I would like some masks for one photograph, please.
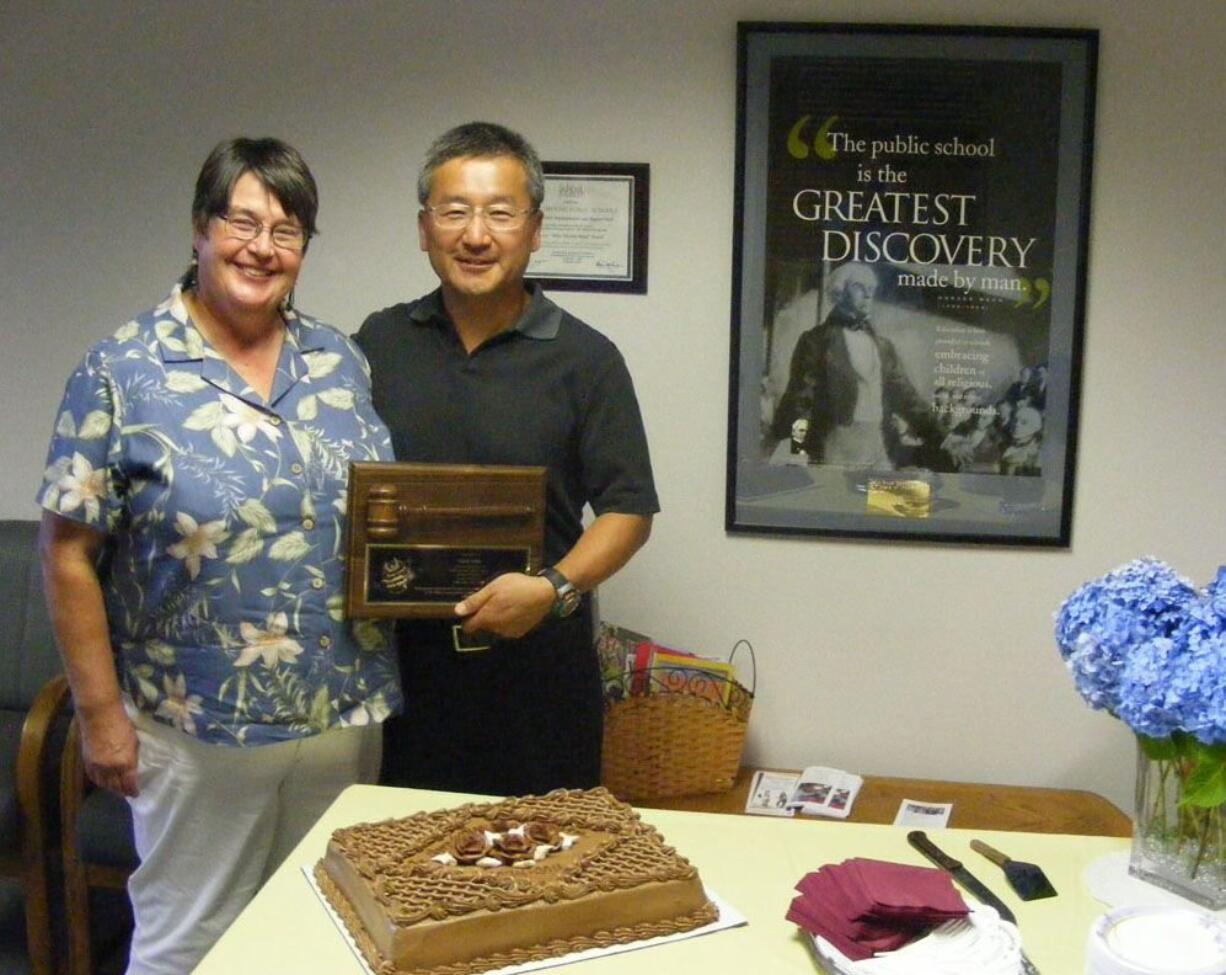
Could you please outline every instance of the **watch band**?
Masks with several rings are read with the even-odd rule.
[[[556,618],[566,618],[573,614],[581,602],[581,593],[561,572],[554,567],[544,567],[537,574],[547,579],[555,589],[555,600],[550,614]]]

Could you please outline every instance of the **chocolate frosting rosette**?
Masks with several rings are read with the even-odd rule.
[[[505,862],[510,863],[533,859],[537,844],[530,839],[520,829],[501,833],[495,843],[493,854]]]
[[[448,851],[458,864],[473,865],[479,860],[492,854],[492,845],[484,831],[468,829],[456,832],[449,841]]]
[[[559,844],[561,839],[560,831],[553,825],[537,821],[533,821],[524,824],[523,833],[535,846],[545,845],[556,848]]]

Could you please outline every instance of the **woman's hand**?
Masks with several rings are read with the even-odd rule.
[[[135,728],[125,712],[108,630],[103,595],[95,564],[104,541],[102,532],[45,510],[42,519],[40,537],[44,585],[49,613],[74,700],[86,773],[95,784],[123,796],[135,796],[138,790],[136,773],[138,744]]]
[[[139,744],[134,726],[121,705],[117,705],[88,716],[83,712],[77,712],[84,768],[89,779],[97,786],[122,796],[131,797],[138,795],[137,774],[137,763]]]

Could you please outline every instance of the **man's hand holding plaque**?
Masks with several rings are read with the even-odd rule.
[[[539,575],[505,574],[494,579],[481,589],[456,605],[455,610],[457,615],[465,618],[464,631],[470,634],[491,633],[503,638],[516,639],[531,631],[549,614],[557,599],[556,590],[548,580]]]
[[[464,630],[470,634],[481,630],[518,637],[534,626],[521,613],[508,614],[510,587],[539,586],[541,601],[554,599],[549,582],[533,577],[543,559],[545,495],[545,468],[469,465],[358,463],[351,466],[349,494],[349,575],[345,610],[353,617],[455,618],[457,614],[469,617]]]

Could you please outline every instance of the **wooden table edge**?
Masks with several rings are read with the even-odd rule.
[[[953,828],[1126,837],[1132,836],[1132,820],[1106,798],[1089,790],[867,775],[847,821],[874,824],[891,824],[903,798],[936,803],[953,802],[949,827]],[[737,814],[745,814],[746,799],[755,772],[762,770],[796,775],[798,770],[743,767],[730,790],[715,794],[631,801],[645,808]]]

